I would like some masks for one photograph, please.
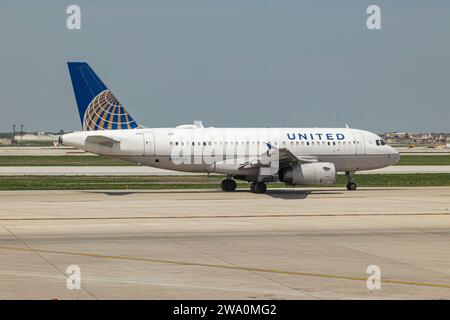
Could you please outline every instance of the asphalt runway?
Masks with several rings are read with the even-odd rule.
[[[269,190],[268,194],[260,195],[242,191],[227,193],[216,191],[17,191],[0,191],[0,299],[106,299],[110,298],[163,299],[216,299],[220,298],[279,299],[354,299],[402,298],[450,299],[450,187],[430,188],[364,188],[351,192],[338,188]],[[370,290],[366,286],[367,269],[372,264],[381,269],[381,288]],[[66,285],[69,265],[77,265],[81,271],[81,289],[69,290]]]

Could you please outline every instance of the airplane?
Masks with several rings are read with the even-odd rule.
[[[221,190],[229,192],[235,191],[237,186],[235,179],[249,182],[251,193],[266,193],[268,182],[282,182],[289,186],[304,185],[329,185],[335,183],[337,172],[344,172],[347,180],[346,190],[357,190],[357,185],[353,179],[357,171],[382,168],[396,164],[400,158],[399,153],[379,136],[368,131],[346,127],[342,128],[224,128],[204,127],[201,121],[169,128],[146,128],[135,120],[86,62],[68,62],[69,72],[83,130],[62,135],[59,139],[60,144],[70,146],[93,153],[120,159],[143,165],[164,169],[188,172],[222,174],[227,176],[221,183]]]

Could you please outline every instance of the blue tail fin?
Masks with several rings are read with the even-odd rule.
[[[140,128],[140,126],[131,116],[114,96],[101,80],[90,67],[86,62],[68,62],[68,67],[76,100],[82,125],[84,131],[100,130],[129,129]]]

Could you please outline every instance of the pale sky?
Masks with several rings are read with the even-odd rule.
[[[10,131],[13,123],[24,124],[26,130],[77,130],[81,127],[66,65],[66,61],[87,61],[134,118],[147,127],[166,127],[202,120],[206,126],[225,127],[340,127],[347,123],[352,127],[380,132],[391,131],[450,131],[450,0],[408,1],[265,0],[167,1],[3,1],[0,6],[0,104],[3,112],[0,118],[0,131]],[[366,25],[366,8],[370,3],[381,6],[381,30],[367,30]],[[74,3],[81,7],[81,30],[67,30],[66,25],[66,7]]]

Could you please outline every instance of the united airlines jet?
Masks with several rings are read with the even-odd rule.
[[[188,172],[225,174],[226,178],[221,183],[222,191],[236,191],[236,179],[250,182],[250,191],[257,193],[266,193],[266,183],[279,181],[289,185],[329,185],[335,183],[337,172],[345,172],[348,190],[356,190],[357,186],[352,177],[357,171],[375,169],[393,165],[399,161],[399,153],[376,134],[362,130],[347,128],[222,128],[204,127],[200,121],[171,128],[145,128],[134,119],[94,72],[86,62],[69,62],[68,66],[82,127],[82,131],[65,134],[60,137],[60,143],[94,153],[153,167]]]

